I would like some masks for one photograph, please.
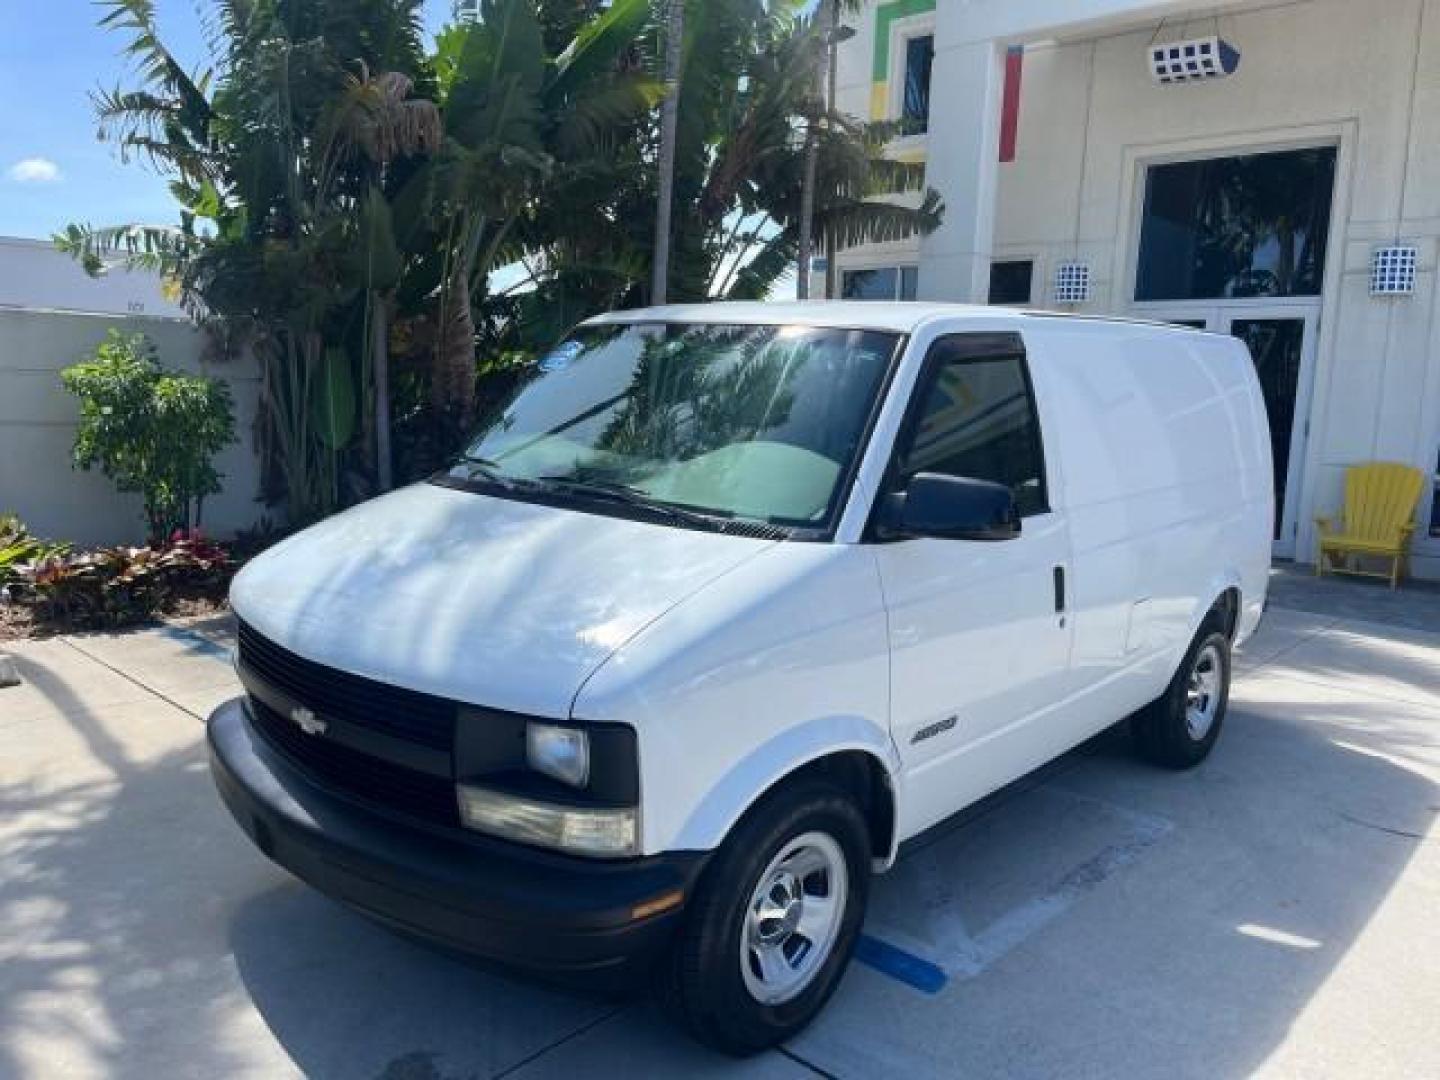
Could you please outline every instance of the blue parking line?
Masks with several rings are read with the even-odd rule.
[[[854,958],[875,970],[928,995],[938,994],[947,983],[948,977],[940,967],[924,959],[877,938],[861,933],[855,949]]]

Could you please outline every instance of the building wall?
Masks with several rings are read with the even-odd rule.
[[[223,475],[224,491],[204,503],[205,530],[222,538],[257,521],[260,508],[254,499],[258,483],[257,459],[250,444],[259,382],[249,363],[214,363],[204,360],[203,335],[188,322],[179,320],[0,308],[0,512],[16,512],[38,536],[84,543],[141,543],[146,532],[139,496],[119,494],[102,474],[76,471],[70,464],[78,411],[76,402],[60,385],[59,370],[88,356],[111,328],[146,334],[155,342],[164,365],[226,379],[233,393],[238,441],[219,456],[216,467]]]
[[[184,312],[175,302],[164,295],[159,278],[152,274],[115,267],[99,278],[90,278],[76,261],[60,252],[48,241],[6,237],[0,237],[0,308],[37,309],[174,318],[184,318]]]
[[[1432,473],[1440,443],[1440,298],[1436,273],[1440,247],[1440,0],[1315,0],[1227,9],[1218,19],[1219,32],[1242,51],[1241,69],[1230,79],[1162,88],[1151,80],[1144,56],[1161,20],[1136,21],[1134,9],[1160,7],[1099,0],[997,5],[988,0],[938,0],[936,80],[942,76],[942,46],[966,27],[984,26],[990,10],[1016,12],[1015,37],[994,40],[995,48],[1027,38],[1017,159],[995,173],[994,256],[1036,258],[1034,304],[1048,307],[1053,266],[1069,257],[1088,260],[1095,275],[1095,297],[1082,311],[1130,314],[1142,171],[1146,160],[1320,143],[1339,144],[1340,153],[1300,507],[1299,558],[1313,553],[1312,515],[1338,506],[1344,466],[1370,457],[1402,460]],[[1398,239],[1420,246],[1418,293],[1406,299],[1372,299],[1367,288],[1373,247]],[[865,116],[872,96],[873,7],[855,22],[860,33],[841,48],[841,106]],[[975,101],[934,84],[928,149],[932,158],[976,130]],[[1421,536],[1416,543],[1416,573],[1440,578],[1440,541]],[[923,291],[934,240],[884,254],[920,264]],[[943,191],[952,212],[984,184]],[[1218,23],[1209,17],[1192,22],[1196,34],[1211,32]],[[873,263],[876,253],[860,251],[839,259]],[[1082,8],[1087,20],[1079,29],[1064,22]],[[927,295],[944,295],[944,283],[931,280]],[[1429,521],[1428,490],[1420,520]],[[1120,26],[1096,25],[1101,14]]]

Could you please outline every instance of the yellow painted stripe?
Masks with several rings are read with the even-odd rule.
[[[882,121],[888,119],[887,115],[889,103],[888,84],[882,81],[872,83],[870,106],[870,116],[873,121]]]

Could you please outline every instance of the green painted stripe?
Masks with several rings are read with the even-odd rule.
[[[881,82],[888,79],[889,67],[889,41],[891,24],[898,19],[931,12],[935,7],[935,0],[895,0],[876,9],[875,34],[873,50],[872,82]]]

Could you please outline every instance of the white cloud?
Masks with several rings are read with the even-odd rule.
[[[18,161],[9,168],[6,174],[9,179],[21,183],[53,183],[61,178],[60,168],[52,161],[41,157],[32,157]]]

